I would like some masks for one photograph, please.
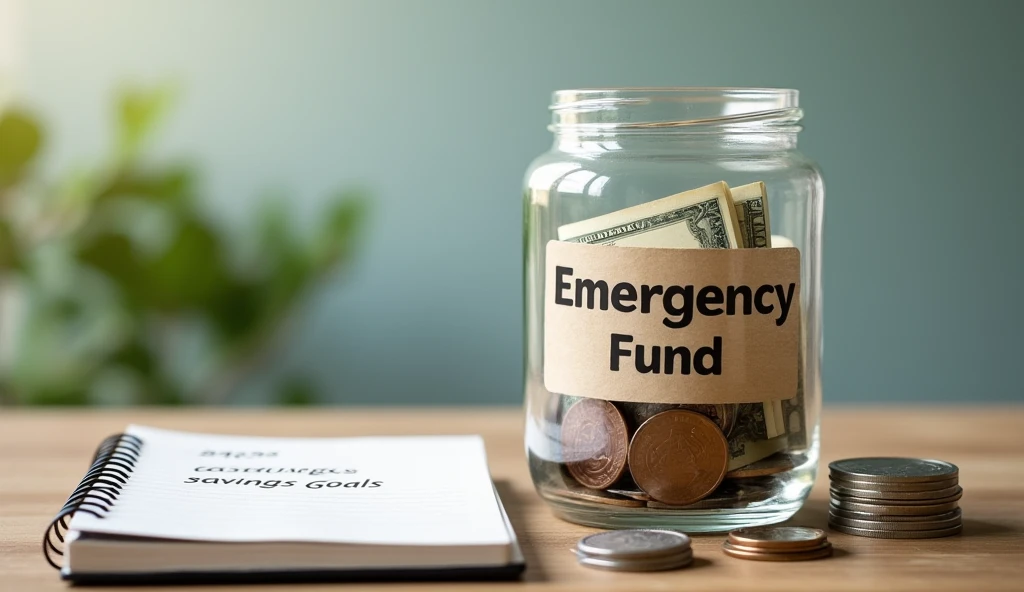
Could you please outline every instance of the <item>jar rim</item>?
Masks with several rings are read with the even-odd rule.
[[[802,112],[799,107],[799,91],[793,89],[758,87],[609,87],[560,90],[553,92],[550,108],[552,115],[551,131],[599,132],[659,131],[692,132],[697,127],[706,132],[731,132],[798,131]]]

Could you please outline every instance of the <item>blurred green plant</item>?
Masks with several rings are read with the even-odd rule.
[[[351,262],[367,201],[359,191],[342,191],[332,197],[313,230],[298,234],[282,199],[262,201],[250,225],[237,233],[221,229],[202,216],[195,170],[187,166],[146,163],[143,150],[173,103],[170,89],[124,91],[117,100],[116,142],[108,161],[56,183],[42,179],[36,163],[45,139],[41,124],[25,110],[9,109],[0,114],[0,402],[36,404],[224,404],[236,398],[241,383],[280,348],[301,301],[324,277]],[[294,404],[316,402],[316,394],[301,377],[287,376],[276,389],[278,403]]]

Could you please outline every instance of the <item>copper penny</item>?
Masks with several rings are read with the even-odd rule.
[[[624,416],[631,429],[635,429],[641,425],[648,419],[661,412],[674,409],[682,409],[699,413],[714,421],[726,436],[730,434],[736,423],[739,404],[682,404],[648,403],[621,403]]]
[[[773,552],[736,546],[727,541],[722,546],[724,554],[737,558],[762,561],[798,561],[819,559],[831,556],[833,551],[831,543],[825,542],[818,547],[807,551],[793,552]]]
[[[629,439],[625,420],[617,408],[610,402],[596,399],[582,399],[567,410],[561,428],[561,439],[566,466],[570,474],[582,485],[595,489],[605,489],[620,479],[626,468]]]
[[[738,404],[687,404],[679,407],[683,409],[697,412],[714,421],[724,435],[728,436],[735,425],[737,414]]]
[[[737,529],[729,533],[728,542],[736,548],[758,551],[785,552],[812,550],[821,547],[827,538],[825,531],[815,528],[795,526],[763,526]]]
[[[682,410],[669,410],[651,417],[635,433],[630,444],[628,457],[631,474],[638,486],[659,502],[677,505],[693,504],[712,493],[722,481],[727,469],[729,457],[727,440],[715,423],[699,413]]]

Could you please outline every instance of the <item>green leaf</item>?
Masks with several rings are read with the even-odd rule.
[[[142,146],[172,105],[174,93],[169,86],[152,89],[129,89],[122,92],[118,99],[117,111],[118,117],[118,153],[122,160],[130,160],[137,155]]]
[[[261,320],[264,293],[262,285],[254,281],[231,279],[216,299],[211,300],[205,307],[206,312],[223,341],[229,344],[246,342],[251,336],[257,334],[262,327]]]
[[[143,199],[149,201],[179,205],[187,201],[192,195],[194,184],[194,173],[187,168],[179,166],[157,171],[125,170],[113,178],[96,193],[96,202],[107,201],[122,198]]]
[[[225,289],[228,277],[223,260],[224,251],[220,239],[210,227],[196,218],[186,218],[181,223],[169,247],[154,261],[148,262],[145,269],[147,304],[155,308],[167,311],[202,307]]]
[[[317,398],[315,390],[310,381],[306,379],[292,376],[288,378],[281,386],[278,392],[278,403],[287,406],[309,406],[317,403]]]
[[[127,304],[132,305],[142,305],[142,274],[144,267],[129,238],[121,233],[105,233],[97,236],[79,248],[76,256],[79,261],[100,271],[116,284],[122,293]]]
[[[35,119],[25,112],[12,110],[0,115],[0,189],[10,187],[20,179],[31,162],[38,152],[42,142],[42,132]]]
[[[332,266],[349,259],[353,253],[359,236],[359,231],[365,220],[368,208],[368,200],[363,192],[347,191],[336,196],[323,219],[322,225],[316,232],[310,248],[312,263],[317,270],[325,271]]]
[[[12,231],[7,221],[0,218],[0,269],[17,269],[21,268],[21,262],[22,258],[16,241]]]

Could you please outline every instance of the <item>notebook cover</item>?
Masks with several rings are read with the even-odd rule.
[[[117,573],[61,574],[61,578],[77,586],[156,585],[211,584],[293,583],[338,582],[477,581],[505,581],[518,579],[525,569],[525,563],[513,563],[505,566],[415,569],[324,570],[312,571],[257,571],[235,572],[179,572],[157,573]]]

